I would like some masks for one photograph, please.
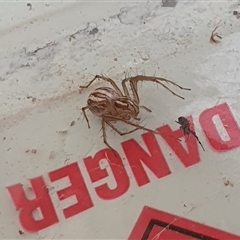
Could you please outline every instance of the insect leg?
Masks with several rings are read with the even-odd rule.
[[[190,130],[190,131],[195,138],[196,138],[198,142],[201,146],[204,152],[205,150],[202,144],[196,134],[193,130]]]
[[[184,134],[188,136],[187,137],[185,141],[186,142],[187,142],[189,138],[189,134]]]

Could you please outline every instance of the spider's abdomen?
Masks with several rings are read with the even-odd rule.
[[[114,89],[106,87],[101,87],[96,89],[89,95],[87,103],[88,103],[89,109],[91,112],[100,117],[104,115],[111,115],[111,111],[112,101],[120,97],[119,95]]]

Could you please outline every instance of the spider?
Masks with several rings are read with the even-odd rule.
[[[112,87],[100,87],[95,89],[89,96],[87,102],[87,106],[83,107],[82,110],[84,116],[90,129],[90,125],[85,111],[88,109],[94,114],[101,117],[102,130],[103,134],[103,141],[110,149],[114,150],[109,144],[107,140],[106,129],[106,124],[110,127],[120,135],[123,136],[134,132],[139,129],[141,129],[152,133],[159,134],[159,132],[150,129],[135,123],[129,120],[133,119],[138,121],[141,119],[137,117],[141,108],[144,108],[146,111],[151,112],[149,108],[139,105],[140,101],[138,94],[137,88],[137,84],[139,81],[156,82],[169,91],[174,95],[182,99],[184,99],[183,97],[177,94],[167,87],[164,83],[170,83],[175,86],[183,90],[191,90],[191,89],[182,87],[174,82],[160,77],[138,75],[134,77],[129,77],[122,80],[121,85],[122,83],[123,93],[114,81],[108,77],[97,75],[85,86],[79,86],[81,89],[89,87],[95,80],[99,79],[106,82],[110,83]],[[121,121],[127,124],[136,127],[132,130],[127,132],[122,132],[115,127],[111,122]],[[133,98],[131,98],[128,90],[126,84],[128,81],[132,90]]]

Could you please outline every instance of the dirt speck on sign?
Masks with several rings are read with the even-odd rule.
[[[224,177],[223,180],[225,186],[229,186],[233,187],[233,183],[231,183],[228,179]]]
[[[35,149],[31,149],[31,153],[35,153],[34,154],[38,151]]]
[[[27,3],[28,8],[29,6],[29,11],[32,10],[32,4],[31,3]]]
[[[66,130],[62,130],[64,131],[58,131],[59,134],[67,134],[68,131]]]
[[[221,42],[217,39],[216,38],[216,37],[220,39],[222,39],[222,38],[216,31],[219,27],[219,25],[221,21],[219,21],[219,22],[212,32],[210,38],[210,43],[219,43]]]
[[[32,102],[36,102],[36,98],[28,95],[27,98],[28,99],[32,99]]]
[[[93,28],[89,33],[89,35],[96,35],[94,34],[98,33],[99,29],[98,31],[98,28]]]
[[[24,152],[29,153],[30,152],[34,154],[38,151],[35,149],[28,150],[30,149],[28,149]]]
[[[54,159],[55,155],[55,152],[53,151],[51,151],[49,155],[49,159]]]
[[[178,1],[176,0],[162,0],[162,7],[175,7],[177,5]]]
[[[25,47],[23,48],[25,52],[28,56],[31,56],[35,54],[39,51],[47,48],[53,46],[57,46],[57,43],[53,41],[48,43],[42,47],[39,47],[33,51],[29,52],[28,53]]]
[[[233,11],[233,15],[235,15],[238,20],[240,17],[240,12],[238,11]]]
[[[72,121],[70,125],[70,126],[74,126],[75,125],[75,121]]]

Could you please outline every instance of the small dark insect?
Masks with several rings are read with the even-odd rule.
[[[23,236],[24,232],[20,230],[18,231],[21,236],[22,234]]]
[[[26,98],[28,99],[32,99],[32,102],[36,102],[36,98],[29,95],[28,94]]]
[[[182,126],[179,128],[182,129],[185,136],[186,134],[189,138],[190,133],[191,134],[196,138],[198,142],[201,146],[204,152],[205,150],[202,144],[196,134],[195,131],[191,130],[190,127],[190,123],[188,119],[184,117],[182,117],[182,116],[178,118],[178,121],[174,121]],[[186,142],[188,139],[187,137],[187,139]]]

